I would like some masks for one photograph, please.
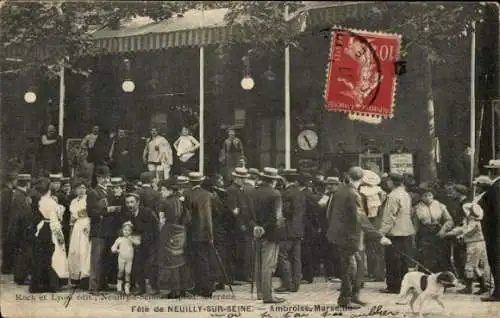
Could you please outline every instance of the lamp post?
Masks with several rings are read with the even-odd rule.
[[[37,96],[35,92],[31,89],[29,89],[24,95],[24,99],[26,103],[31,104],[37,101]]]

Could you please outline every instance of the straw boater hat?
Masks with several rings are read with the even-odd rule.
[[[328,185],[337,184],[341,184],[341,182],[339,178],[337,177],[327,177],[323,182],[323,183]]]
[[[121,186],[123,183],[123,178],[119,177],[112,177],[110,180],[112,186]]]
[[[297,170],[298,169],[285,169],[281,172],[281,176],[287,180],[290,181],[296,181],[299,179],[300,175]]]
[[[17,180],[22,181],[31,181],[31,179],[32,179],[30,174],[18,174],[17,176]]]
[[[381,179],[378,174],[370,170],[363,170],[363,173],[362,182],[367,185],[372,186],[376,186],[380,184],[381,180]]]
[[[192,182],[201,182],[206,179],[205,178],[201,172],[190,172],[188,175],[189,181]]]
[[[64,185],[71,184],[71,179],[68,177],[63,177],[61,180],[61,184]]]
[[[189,178],[188,178],[184,176],[177,176],[175,182],[179,185],[184,185],[189,183]]]
[[[232,173],[233,178],[234,177],[241,178],[248,178],[249,176],[248,170],[245,168],[241,167],[236,167]]]
[[[62,173],[57,173],[59,174],[49,174],[49,179],[53,182],[62,181],[63,175]]]
[[[492,169],[500,169],[500,159],[493,159],[489,161],[489,164],[484,166],[485,168]]]
[[[484,212],[480,205],[476,203],[466,203],[462,205],[462,208],[464,212],[467,217],[470,215],[475,219],[477,220],[481,220],[483,218]]]
[[[278,169],[270,167],[265,167],[260,175],[263,178],[271,179],[276,180],[280,179],[280,177],[278,174]]]
[[[492,183],[492,179],[489,177],[485,175],[481,175],[479,176],[473,180],[473,184],[486,185],[491,185]]]

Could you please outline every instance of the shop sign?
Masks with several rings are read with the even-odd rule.
[[[414,173],[413,158],[413,154],[409,153],[403,153],[401,154],[391,154],[389,158],[390,164],[390,172],[395,173],[404,174],[408,174],[413,175]]]

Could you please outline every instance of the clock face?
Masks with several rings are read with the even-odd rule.
[[[297,140],[297,142],[300,149],[305,150],[313,150],[318,144],[318,137],[317,133],[311,130],[304,130],[298,135]]]

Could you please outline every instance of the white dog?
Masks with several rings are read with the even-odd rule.
[[[406,273],[403,279],[399,296],[400,300],[396,303],[401,305],[408,304],[407,299],[411,294],[411,298],[409,302],[412,312],[415,312],[414,307],[415,301],[418,307],[419,317],[423,317],[422,311],[424,303],[432,299],[434,300],[446,311],[445,306],[441,299],[443,296],[446,288],[457,286],[457,279],[454,274],[448,271],[428,275],[417,271],[416,271]]]

